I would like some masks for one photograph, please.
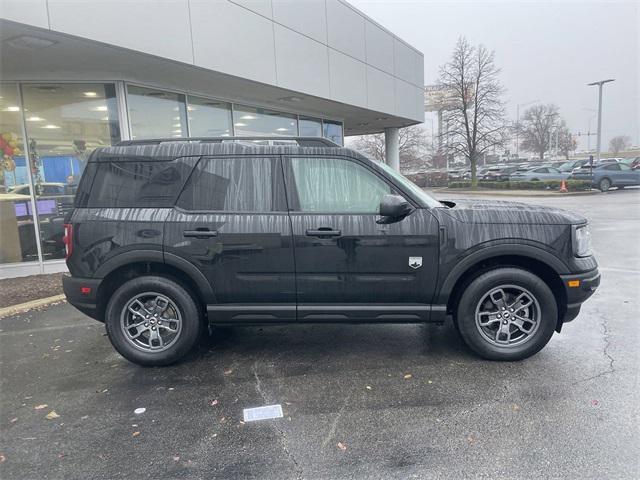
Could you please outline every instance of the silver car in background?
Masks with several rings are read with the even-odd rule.
[[[525,169],[520,169],[510,175],[510,181],[534,181],[557,180],[567,180],[571,174],[571,172],[562,172],[556,168],[544,166]]]

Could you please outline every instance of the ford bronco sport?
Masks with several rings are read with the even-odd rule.
[[[221,138],[130,141],[94,150],[81,178],[73,211],[66,216],[65,237],[69,275],[64,278],[64,291],[70,303],[89,316],[105,322],[110,342],[125,358],[142,365],[164,365],[177,361],[190,351],[207,325],[267,324],[305,322],[443,322],[449,313],[464,342],[481,357],[496,360],[520,360],[538,352],[563,325],[577,316],[582,303],[594,292],[600,280],[585,218],[567,211],[509,202],[469,200],[440,203],[392,169],[322,138],[225,139]]]

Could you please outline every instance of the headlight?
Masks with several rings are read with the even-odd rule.
[[[587,225],[583,225],[579,226],[574,226],[574,238],[573,247],[575,256],[580,257],[584,257],[592,255],[591,236]]]

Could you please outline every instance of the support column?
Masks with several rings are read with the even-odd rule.
[[[385,128],[385,156],[386,162],[389,166],[397,171],[400,171],[399,154],[399,128],[395,127],[391,127],[389,128]]]

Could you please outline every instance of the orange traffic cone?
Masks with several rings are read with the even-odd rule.
[[[568,193],[567,185],[565,180],[562,180],[561,183],[560,189],[560,193]]]

